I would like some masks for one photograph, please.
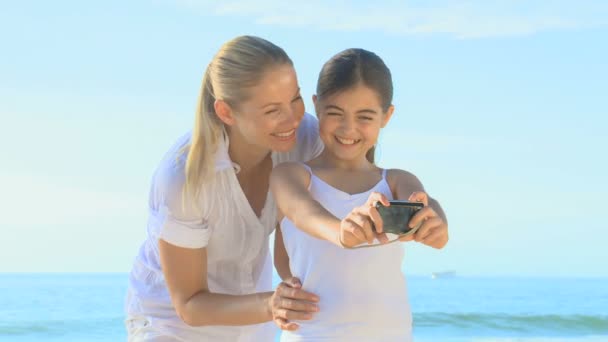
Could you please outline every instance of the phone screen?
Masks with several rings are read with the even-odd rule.
[[[423,204],[418,202],[396,201],[390,201],[390,206],[386,207],[379,203],[375,205],[383,221],[383,232],[401,235],[410,233],[415,228],[410,228],[408,224],[410,220],[415,214],[418,211],[423,208]]]

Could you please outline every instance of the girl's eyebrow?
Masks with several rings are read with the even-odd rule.
[[[328,109],[335,109],[343,112],[344,110],[338,106],[334,105],[326,105],[325,107],[326,111]]]
[[[357,110],[357,114],[362,114],[366,113],[371,114],[376,114],[378,113],[374,110],[370,109],[362,109],[358,111]]]
[[[373,114],[377,114],[377,111],[376,111],[372,109],[365,108],[357,111],[356,114],[366,114],[364,113]],[[331,109],[339,110],[340,111],[344,112],[344,110],[338,106],[334,105],[328,105],[324,107],[326,110]]]

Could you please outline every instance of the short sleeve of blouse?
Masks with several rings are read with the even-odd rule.
[[[160,226],[160,230],[159,237],[169,243],[180,247],[189,248],[202,248],[207,246],[211,234],[211,230],[200,208],[200,204],[184,199],[184,189],[185,177],[184,162],[183,158],[176,158],[174,153],[173,158],[167,157],[155,174],[154,181],[155,188],[153,196],[156,203],[158,219]],[[204,192],[201,197],[205,196]]]

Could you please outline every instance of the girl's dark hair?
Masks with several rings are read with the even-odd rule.
[[[372,52],[363,49],[355,48],[351,48],[343,51],[337,54],[324,64],[320,72],[317,84],[316,94],[319,99],[330,96],[343,91],[351,89],[361,84],[375,91],[379,98],[383,111],[387,112],[392,103],[393,93],[393,88],[392,79],[390,71],[381,58]],[[373,163],[375,147],[372,147],[366,154],[367,159]]]

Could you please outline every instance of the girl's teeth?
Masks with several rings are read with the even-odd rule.
[[[339,142],[346,145],[351,145],[357,142],[358,142],[358,140],[350,139],[345,139],[337,137],[336,137]]]

